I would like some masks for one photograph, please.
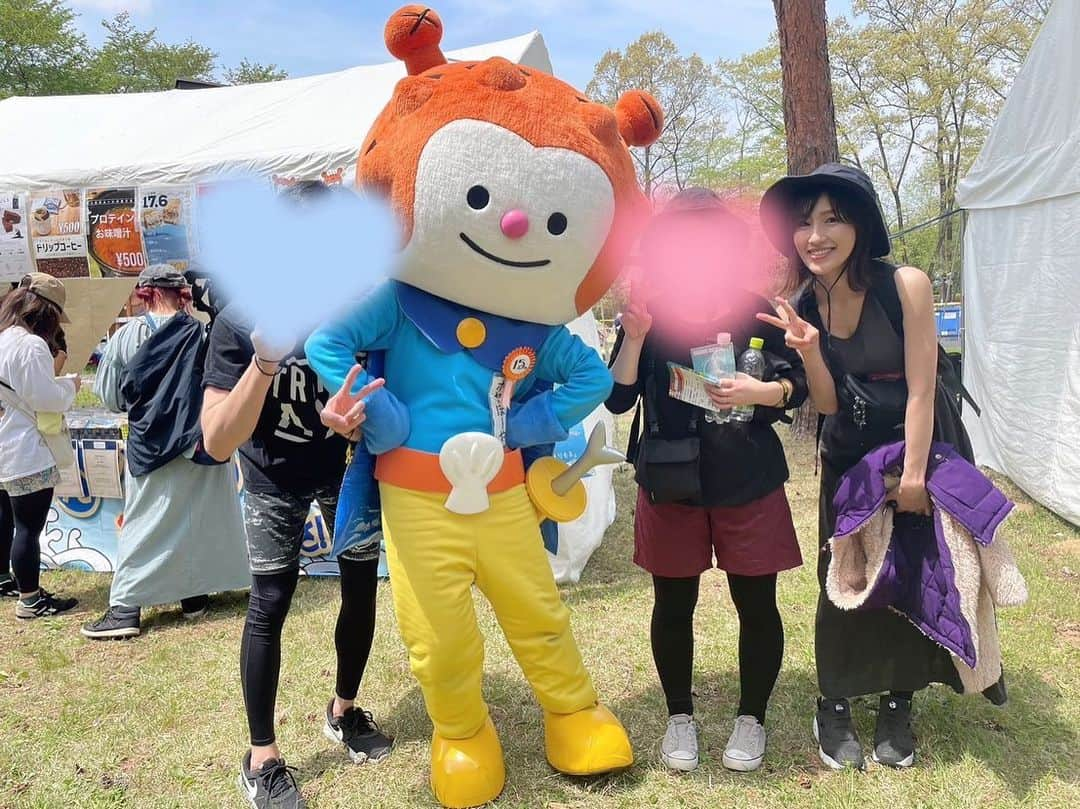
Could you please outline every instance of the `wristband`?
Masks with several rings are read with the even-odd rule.
[[[254,363],[259,372],[266,376],[271,377],[277,376],[278,371],[277,367],[273,372],[268,372],[264,370],[261,364],[263,362],[271,362],[268,360],[262,360],[256,353],[253,358]],[[272,363],[274,365],[280,365],[280,361]]]

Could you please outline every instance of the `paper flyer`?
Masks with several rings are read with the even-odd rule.
[[[119,442],[113,441],[82,440],[81,445],[81,453],[83,461],[83,471],[89,493],[92,497],[119,498],[123,496],[123,492],[120,475],[120,461]]]
[[[54,497],[82,498],[87,496],[83,478],[80,472],[82,466],[79,442],[73,441],[76,459],[70,467],[59,469],[61,482],[54,490]]]
[[[0,191],[0,215],[2,223],[0,230],[0,282],[17,281],[25,274],[33,269],[30,259],[29,241],[30,221],[26,195],[7,191]]]
[[[103,277],[119,277],[137,276],[146,265],[143,243],[136,215],[136,193],[134,188],[94,189],[87,193],[88,249],[91,258]]]
[[[717,407],[709,397],[705,387],[707,379],[692,369],[672,362],[668,362],[669,380],[669,396],[703,409],[716,413],[722,412],[722,408]]]
[[[192,239],[195,230],[193,221],[195,188],[191,187],[145,187],[139,189],[138,221],[141,225],[148,265],[169,263],[182,272],[186,270],[193,254]]]
[[[37,192],[31,196],[30,209],[30,226],[34,256],[38,270],[60,278],[89,277],[83,194],[78,188]]]

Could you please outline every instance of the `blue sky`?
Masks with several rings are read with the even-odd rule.
[[[620,49],[646,31],[661,29],[685,52],[695,51],[709,62],[721,57],[732,58],[761,47],[775,28],[772,0],[434,0],[446,26],[444,46],[447,50],[511,37],[535,30],[542,31],[557,75],[584,89],[598,60],[607,49]],[[67,0],[80,15],[79,26],[95,43],[101,41],[100,19],[128,9],[139,28],[156,27],[162,40],[176,42],[192,39],[217,51],[222,64],[233,67],[243,58],[281,66],[296,77],[391,60],[382,43],[382,28],[389,14],[404,4],[404,0],[247,0],[238,4],[205,0]],[[827,0],[830,17],[850,13],[850,0]]]

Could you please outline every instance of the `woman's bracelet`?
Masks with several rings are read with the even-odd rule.
[[[253,360],[259,372],[266,376],[271,377],[277,376],[278,368],[275,368],[271,373],[264,370],[261,363],[270,361],[261,359],[258,355],[253,355]],[[280,361],[271,364],[275,365],[279,365]]]
[[[781,396],[778,402],[773,407],[780,409],[786,408],[791,395],[791,389],[787,380],[783,379],[778,379],[777,381],[781,388]]]

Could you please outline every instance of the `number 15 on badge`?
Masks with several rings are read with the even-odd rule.
[[[528,347],[519,347],[508,353],[504,359],[502,367],[502,375],[506,378],[506,383],[503,388],[501,399],[501,404],[504,409],[509,409],[515,383],[527,377],[536,366],[536,354],[534,350]]]

